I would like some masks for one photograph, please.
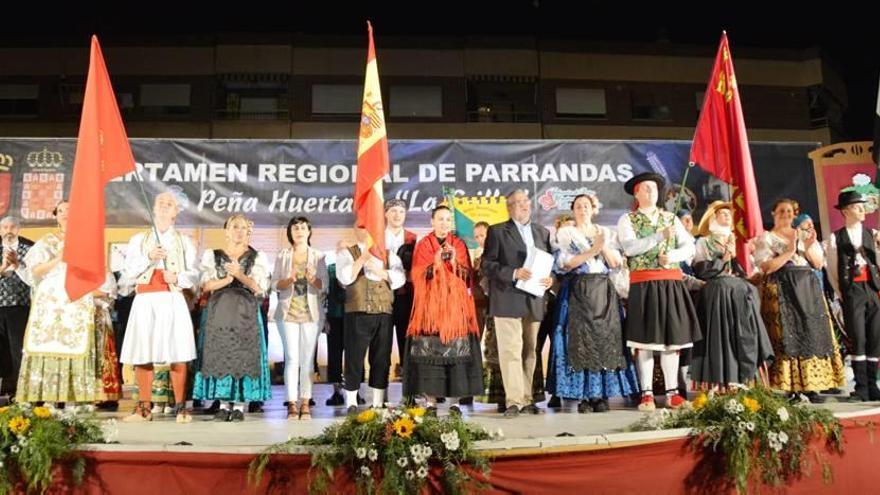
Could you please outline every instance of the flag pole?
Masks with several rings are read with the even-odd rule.
[[[147,210],[153,232],[156,238],[157,243],[161,246],[161,242],[159,236],[158,230],[156,226],[155,221],[151,207],[140,177],[139,171],[135,171],[136,182],[138,183],[146,209]]]
[[[676,198],[675,208],[674,209],[673,214],[677,215],[680,205],[683,194],[684,196],[684,191],[686,182],[690,169],[695,166],[695,162],[689,162],[684,174],[682,181],[680,185],[679,193]]]

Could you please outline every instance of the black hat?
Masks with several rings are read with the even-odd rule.
[[[624,188],[625,192],[631,195],[634,195],[635,186],[639,183],[647,181],[652,181],[656,183],[659,191],[663,189],[665,182],[664,177],[656,173],[650,172],[646,172],[634,176],[625,183]]]
[[[842,209],[850,205],[860,203],[864,203],[868,200],[860,193],[856,191],[852,190],[844,190],[839,193],[838,198],[837,205],[833,206],[837,209]]]

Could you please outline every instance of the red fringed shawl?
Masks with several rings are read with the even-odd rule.
[[[432,233],[420,240],[416,246],[413,258],[412,275],[414,290],[414,298],[410,322],[407,335],[439,335],[442,343],[447,343],[454,339],[465,338],[469,332],[479,335],[470,285],[472,281],[472,271],[468,251],[463,241],[450,233],[444,241],[454,247],[457,266],[454,271],[450,262],[438,261],[435,265],[435,254],[442,247],[436,236]],[[433,278],[427,279],[428,269],[433,265]]]

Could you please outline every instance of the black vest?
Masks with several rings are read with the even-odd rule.
[[[845,293],[852,283],[856,271],[855,260],[857,251],[853,245],[845,226],[834,233],[837,248],[838,276],[841,294]],[[862,246],[858,251],[867,262],[868,276],[868,283],[871,288],[876,291],[880,290],[880,278],[877,267],[877,257],[874,248],[874,240],[870,233],[870,229],[863,226],[862,231]]]
[[[31,288],[25,283],[14,272],[0,277],[0,307],[26,306],[30,306],[30,296]],[[25,256],[29,250],[33,246],[33,242],[23,237],[19,237],[16,251],[19,264],[23,265]]]

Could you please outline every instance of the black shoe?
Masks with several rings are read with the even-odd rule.
[[[590,412],[591,408],[589,401],[585,400],[583,400],[578,403],[577,409],[579,413],[586,413]]]
[[[458,405],[453,405],[449,407],[449,412],[450,416],[458,417],[462,417],[462,412]]]
[[[313,398],[310,398],[308,402],[309,406],[311,407],[316,405],[316,403]]]
[[[522,412],[534,415],[537,415],[542,414],[543,411],[540,409],[534,404],[529,404],[522,409]]]
[[[832,395],[839,395],[843,393],[843,390],[835,387],[836,388],[831,388],[820,392],[821,394]]]
[[[460,399],[459,404],[462,405],[466,405],[468,406],[473,405],[474,399],[473,397],[464,397]]]
[[[263,413],[264,411],[263,406],[263,402],[261,401],[253,401],[248,404],[248,413]]]
[[[590,400],[593,412],[598,413],[606,412],[610,409],[606,400],[602,399]]]
[[[512,418],[517,417],[520,413],[519,409],[517,406],[513,405],[514,406],[507,407],[503,413],[505,418]]]
[[[869,398],[872,401],[880,401],[880,388],[878,388],[877,382],[878,362],[870,360],[866,362],[867,379]]]
[[[213,414],[219,411],[220,407],[220,401],[216,400],[212,402],[212,403],[208,408],[203,411],[207,414]]]
[[[437,407],[435,406],[428,406],[426,409],[425,415],[427,416],[436,417],[437,415]]]
[[[351,416],[353,415],[357,415],[358,413],[358,407],[354,405],[352,405],[347,408],[347,415]]]
[[[500,413],[505,413],[507,409],[506,405],[502,403],[497,405],[497,412]]]
[[[230,415],[229,417],[229,421],[232,422],[242,422],[246,419],[245,418],[243,411],[237,410],[233,410]]]
[[[360,394],[357,394],[357,401],[358,405],[363,405],[366,403],[365,399],[362,398]]]
[[[826,398],[822,397],[818,393],[814,392],[809,392],[805,394],[811,403],[816,404],[821,404],[826,402]]]
[[[202,408],[203,404],[203,401],[199,399],[194,399],[193,402],[193,408]]]
[[[102,411],[117,411],[119,406],[118,401],[104,401],[100,402],[96,405],[96,409]]]
[[[345,404],[345,399],[339,391],[335,391],[332,396],[325,401],[325,405],[330,406],[339,406]]]
[[[550,408],[559,408],[563,405],[562,404],[560,396],[552,395],[550,399],[547,403],[547,407]]]
[[[437,397],[436,402],[439,404],[445,403],[446,402],[446,398],[444,397]]]
[[[230,420],[231,415],[229,410],[223,409],[219,409],[221,410],[216,411],[214,415],[214,421],[221,422],[226,422]]]

